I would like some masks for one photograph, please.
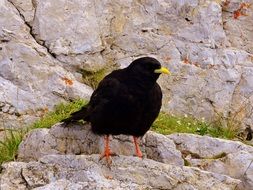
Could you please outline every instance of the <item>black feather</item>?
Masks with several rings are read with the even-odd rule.
[[[88,121],[88,119],[86,115],[87,114],[88,114],[87,110],[87,106],[83,106],[80,110],[73,113],[72,113],[70,117],[62,120],[61,122],[65,122],[63,123],[68,124],[72,122],[76,122],[80,120]]]
[[[109,134],[113,135],[126,134],[124,135],[142,136],[147,132],[158,115],[161,107],[162,93],[160,87],[156,82],[160,74],[153,71],[156,69],[160,69],[161,65],[155,58],[145,57],[133,61],[127,68],[114,71],[105,77],[99,84],[97,89],[93,93],[88,105],[80,110],[72,114],[70,118],[63,120],[66,123],[68,123],[82,119],[91,123],[92,131],[97,134],[109,135]]]

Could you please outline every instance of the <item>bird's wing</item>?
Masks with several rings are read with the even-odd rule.
[[[80,110],[75,112],[71,114],[69,118],[64,119],[60,122],[64,122],[65,124],[69,124],[69,123],[81,120],[81,119],[85,121],[89,121],[89,118],[92,113],[96,108],[97,107],[102,105],[115,97],[118,91],[120,82],[115,78],[106,77],[100,82],[97,89],[93,92],[88,105],[83,106]]]
[[[72,122],[81,120],[88,121],[90,120],[90,116],[94,111],[97,107],[101,107],[101,106],[114,98],[118,92],[120,84],[120,83],[116,78],[106,77],[99,83],[98,87],[93,93],[90,99],[90,101],[88,105],[83,106],[80,110],[73,113],[71,115],[69,118],[62,120],[65,124],[71,123]]]
[[[151,90],[147,100],[144,106],[145,110],[147,110],[147,111],[143,113],[143,121],[145,121],[147,126],[152,124],[157,116],[158,116],[161,106],[162,100],[162,94],[160,86],[157,83],[153,86],[155,87]]]
[[[106,103],[106,102],[111,100],[115,98],[119,92],[120,88],[120,82],[117,78],[107,77],[106,77],[99,83],[98,87],[93,93],[91,97],[89,105],[92,107],[98,106],[100,104]]]

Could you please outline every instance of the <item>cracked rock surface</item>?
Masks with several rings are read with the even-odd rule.
[[[177,150],[179,150],[184,158],[187,162],[189,166],[197,167],[203,170],[228,175],[234,178],[242,180],[243,182],[240,186],[241,189],[247,189],[249,190],[253,188],[253,168],[252,164],[253,160],[253,147],[244,144],[240,142],[233,141],[220,139],[206,136],[202,136],[189,134],[174,134],[166,136],[170,139],[176,144]]]
[[[151,159],[153,163],[162,163],[165,165],[173,165],[180,168],[187,166],[195,171],[193,168],[199,168],[203,172],[208,172],[215,173],[215,176],[225,175],[241,181],[236,185],[227,189],[232,189],[249,190],[253,188],[253,168],[252,164],[253,156],[253,147],[236,141],[225,140],[203,136],[187,134],[174,134],[166,136],[150,131],[141,139],[141,149],[144,155],[146,161]],[[66,155],[87,155],[100,154],[103,150],[104,146],[103,142],[103,138],[93,134],[90,130],[90,126],[87,124],[83,126],[74,124],[68,127],[62,127],[61,124],[57,124],[50,129],[38,129],[29,133],[19,147],[18,158],[19,161],[32,163],[33,161],[37,162],[48,155],[58,155],[62,158]],[[121,135],[111,137],[110,147],[112,151],[120,155],[120,159],[124,155],[131,160],[134,153],[134,146],[131,137]],[[74,181],[63,181],[66,186],[71,185]],[[60,182],[45,185],[52,188],[52,185],[56,185]],[[178,184],[177,187],[179,189],[185,187]],[[113,156],[113,161],[119,159]],[[202,186],[196,189],[203,189]],[[220,186],[216,189],[222,189]],[[155,186],[153,188],[159,188]],[[192,186],[196,188],[198,186]]]
[[[140,160],[139,158],[127,156],[114,157],[113,161],[113,165],[110,170],[100,162],[98,162],[99,156],[95,155],[88,156],[84,155],[48,155],[39,159],[39,161],[26,163],[22,162],[13,162],[3,165],[3,170],[1,188],[8,190],[17,188],[20,189],[41,189],[39,190],[62,189],[178,189],[199,189],[222,190],[226,190],[235,189],[240,182],[240,181],[223,175],[202,171],[196,168],[182,167],[175,166],[153,161],[149,159]]]
[[[4,107],[0,113],[2,122],[7,127],[18,126],[22,123],[30,123],[38,114],[38,110],[49,109],[60,101],[77,97],[88,98],[91,92],[90,88],[78,82],[82,80],[80,74],[81,70],[91,70],[95,71],[109,65],[124,67],[137,57],[147,55],[156,57],[173,72],[171,77],[161,77],[159,81],[164,91],[163,111],[178,114],[186,114],[213,121],[216,117],[229,118],[234,118],[245,124],[253,125],[253,95],[253,72],[252,68],[253,62],[253,8],[251,0],[213,0],[209,1],[197,0],[166,1],[162,0],[134,0],[128,1],[106,0],[101,1],[59,0],[0,0],[0,104]],[[74,81],[73,86],[66,84],[63,79],[70,79]]]
[[[69,72],[60,66],[59,62],[50,55],[45,47],[37,43],[37,42],[31,34],[31,29],[23,19],[18,9],[10,1],[4,0],[0,0],[0,83],[0,120],[1,124],[0,128],[19,127],[26,123],[29,123],[40,116],[44,110],[52,109],[55,104],[65,100],[74,99],[79,97],[88,98],[92,92],[91,88],[77,81],[72,73]],[[67,79],[72,81],[71,85],[65,82]]]
[[[57,124],[50,129],[39,129],[35,130],[27,135],[26,140],[24,140],[20,146],[19,150],[18,155],[19,160],[27,161],[36,160],[45,155],[52,154],[97,154],[102,152],[104,148],[103,142],[103,138],[101,138],[90,131],[90,125],[83,126],[79,125],[75,125],[68,127],[63,127],[59,124]],[[173,164],[181,166],[184,164],[181,154],[181,152],[177,150],[175,145],[173,141],[169,139],[162,135],[153,132],[149,132],[143,137],[141,145],[141,149],[146,157],[160,162]],[[133,139],[130,137],[122,135],[118,136],[114,136],[110,143],[112,151],[118,154],[130,156],[134,155],[134,150]]]

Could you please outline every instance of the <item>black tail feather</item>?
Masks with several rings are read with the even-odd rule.
[[[74,112],[69,116],[71,117],[62,120],[60,121],[67,125],[68,124],[74,122],[76,122],[80,120],[88,121],[88,115],[89,117],[88,108],[89,107],[85,106],[81,108],[81,110]]]

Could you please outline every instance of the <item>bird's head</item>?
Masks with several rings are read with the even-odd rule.
[[[167,68],[163,67],[162,67],[160,62],[154,58],[150,57],[143,57],[133,61],[129,66],[129,70],[130,68],[134,74],[142,77],[143,78],[148,78],[153,79],[156,81],[158,78],[160,74],[170,74],[170,72]]]

